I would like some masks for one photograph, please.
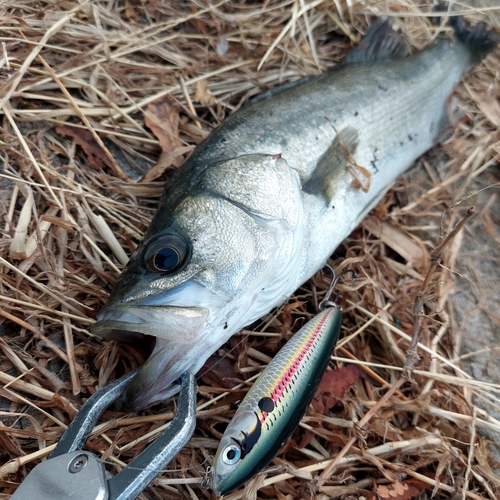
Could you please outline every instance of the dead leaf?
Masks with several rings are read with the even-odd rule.
[[[292,312],[300,307],[306,303],[304,302],[298,301],[291,303],[284,306],[280,314],[279,318],[282,323],[281,334],[284,338],[290,331],[292,327],[293,323]]]
[[[207,80],[200,80],[197,84],[195,93],[194,100],[205,106],[211,106],[215,104],[215,96],[207,88]]]
[[[479,108],[487,118],[492,124],[498,127],[500,126],[500,105],[496,99],[492,96],[483,96],[473,91],[469,85],[466,85],[467,90],[472,98],[477,104]]]
[[[157,138],[163,151],[171,154],[176,148],[179,148],[183,145],[179,139],[179,107],[169,99],[154,102],[148,105],[144,115],[146,124]]]
[[[78,146],[80,146],[87,158],[90,165],[97,170],[101,170],[107,167],[114,168],[102,149],[96,142],[93,136],[88,130],[75,127],[61,126],[56,126],[56,132],[62,135],[72,138]]]
[[[202,370],[203,374],[200,379],[208,386],[215,387],[221,387],[229,389],[236,387],[239,377],[234,368],[234,362],[229,359],[230,358],[213,355],[208,358]]]
[[[426,269],[430,258],[428,252],[423,245],[415,240],[405,232],[399,228],[393,226],[388,222],[383,221],[376,217],[371,216],[366,218],[362,223],[363,227],[397,253],[412,265],[419,271]]]
[[[313,438],[315,438],[315,434],[311,431],[310,430],[306,430],[301,437],[301,441],[297,444],[297,448],[300,449],[307,447]]]
[[[478,99],[477,102],[479,108],[492,123],[494,125],[498,127],[500,126],[500,106],[496,100],[496,99],[492,97],[482,99]]]
[[[432,485],[429,484],[417,479],[411,479],[402,483],[398,482],[388,485],[381,485],[377,486],[376,491],[379,499],[398,500],[410,500],[420,494],[423,490],[432,488]]]
[[[60,217],[54,216],[49,214],[45,214],[40,217],[40,222],[44,222],[44,221],[62,228],[69,232],[71,234],[75,234],[79,229],[78,225],[65,220]]]
[[[133,4],[130,0],[126,0],[125,3],[125,16],[129,22],[130,21],[137,22],[138,18],[137,13],[137,11]]]
[[[342,398],[347,390],[357,381],[361,374],[361,370],[356,365],[349,365],[338,370],[330,370],[325,372],[314,397],[312,403],[314,410],[318,413],[324,414],[325,411],[334,407],[338,399]]]
[[[492,463],[492,458],[489,446],[492,443],[486,440],[481,440],[476,447],[474,455],[476,460],[478,464],[484,467],[488,467],[489,464]]]
[[[195,146],[186,146],[177,148],[171,152],[163,151],[158,160],[156,164],[148,171],[144,177],[141,182],[144,183],[148,183],[153,181],[160,177],[169,167],[173,165],[176,167],[183,163],[184,159],[183,155],[190,152]]]

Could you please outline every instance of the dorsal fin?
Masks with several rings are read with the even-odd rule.
[[[358,45],[347,56],[344,62],[351,63],[356,63],[386,59],[392,57],[404,57],[410,54],[410,48],[402,32],[392,30],[392,20],[386,19],[378,18],[368,29]]]

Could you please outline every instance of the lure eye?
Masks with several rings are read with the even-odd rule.
[[[148,247],[145,256],[145,261],[147,268],[151,271],[161,273],[171,273],[179,270],[187,260],[188,254],[188,248],[186,242],[181,238],[174,234],[170,234],[164,236],[153,242]]]
[[[241,450],[240,449],[237,445],[233,444],[227,446],[224,450],[222,454],[222,459],[224,463],[228,465],[232,465],[238,462],[240,458],[241,454]]]

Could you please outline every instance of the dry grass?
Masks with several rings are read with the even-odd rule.
[[[7,498],[35,465],[49,453],[84,400],[97,389],[144,361],[145,353],[91,336],[88,329],[151,218],[168,175],[210,131],[255,94],[280,83],[325,70],[341,60],[375,15],[391,14],[414,46],[421,48],[437,35],[428,6],[415,0],[345,2],[320,0],[249,3],[232,1],[152,2],[39,2],[14,0],[1,6],[0,93],[2,178],[0,204],[2,223],[0,245],[0,398],[0,486]],[[491,471],[492,461],[481,431],[500,432],[500,423],[472,403],[474,396],[499,410],[500,385],[475,380],[464,370],[457,356],[456,324],[451,303],[456,278],[453,273],[466,232],[461,232],[445,253],[444,264],[436,272],[432,295],[426,298],[417,366],[411,377],[360,430],[356,424],[397,380],[404,366],[413,323],[412,305],[422,284],[437,237],[442,212],[475,189],[476,179],[491,186],[499,181],[492,169],[500,153],[499,50],[467,76],[455,93],[463,115],[448,140],[421,159],[418,172],[400,180],[368,219],[346,240],[331,263],[341,269],[354,267],[361,278],[343,297],[346,302],[343,337],[333,359],[336,367],[356,363],[365,375],[326,416],[309,412],[284,452],[243,490],[227,496],[236,498],[389,498],[387,485],[406,487],[412,477],[432,485],[421,497],[450,498],[499,498],[500,480]],[[235,337],[216,355],[226,360],[212,368],[214,359],[200,372],[198,425],[193,439],[145,493],[144,498],[214,498],[199,486],[222,431],[248,384],[289,335],[313,312],[328,283],[320,274],[297,291],[289,303],[304,302],[275,312]],[[108,410],[87,445],[116,471],[153,439],[172,417],[172,400],[146,411],[140,416]],[[144,120],[154,101],[166,101],[168,112],[178,120],[178,133],[171,122],[172,150],[162,153],[152,125]],[[500,31],[500,8],[485,0],[479,10],[474,4],[457,2],[455,7],[473,21],[485,18]],[[444,217],[445,233],[463,216],[468,200]],[[478,217],[499,239],[487,211],[496,199],[489,197]],[[332,462],[353,435],[356,443],[332,470]],[[154,166],[144,183],[140,178]]]

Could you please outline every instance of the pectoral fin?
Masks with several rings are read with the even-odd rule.
[[[325,199],[328,205],[331,203],[340,183],[345,180],[348,173],[348,167],[352,160],[352,156],[355,152],[358,145],[358,133],[356,129],[352,127],[346,127],[340,131],[332,144],[320,159],[316,168],[311,176],[303,186],[303,191],[312,194],[322,195]]]

